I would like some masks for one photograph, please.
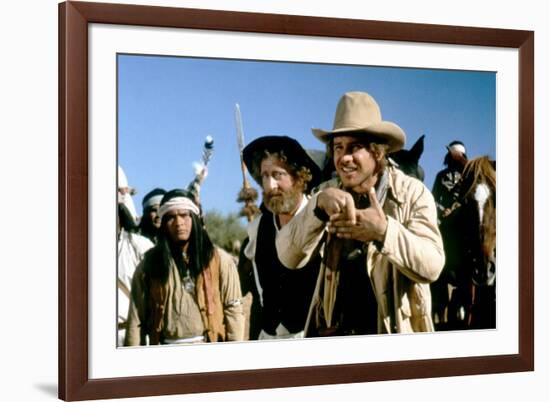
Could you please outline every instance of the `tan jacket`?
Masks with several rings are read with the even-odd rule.
[[[367,246],[366,268],[371,281],[378,304],[378,333],[401,333],[433,331],[433,324],[431,316],[431,297],[429,284],[437,279],[443,267],[445,260],[441,236],[438,228],[435,202],[429,190],[420,181],[410,178],[397,169],[389,167],[388,193],[383,208],[387,216],[388,224],[384,242],[380,250],[371,242]],[[317,194],[315,194],[304,209],[279,231],[276,240],[277,251],[281,262],[289,268],[300,268],[308,261],[312,253],[317,252],[319,243],[326,229],[326,224],[315,216],[313,212],[317,203]],[[316,288],[311,304],[306,329],[312,320],[317,320],[316,313],[325,302],[320,290],[327,288],[326,284],[331,276],[325,264],[322,264]],[[321,188],[341,186],[337,178],[322,184]]]
[[[156,324],[162,334],[162,338],[176,339],[205,334],[212,342],[216,338],[222,340],[244,340],[244,318],[241,301],[242,297],[237,270],[232,258],[223,250],[216,248],[216,255],[212,262],[220,262],[211,270],[209,282],[214,288],[204,291],[204,274],[197,279],[195,289],[197,295],[193,298],[189,298],[182,287],[182,282],[175,263],[170,256],[169,260],[169,272],[167,282],[160,286],[155,286],[147,301],[145,291],[146,284],[144,272],[147,266],[154,263],[155,259],[151,258],[151,253],[147,254],[142,262],[137,268],[132,281],[132,296],[128,316],[128,327],[125,342],[126,346],[145,345],[144,333],[141,328],[147,321],[146,314],[151,314],[151,301],[162,300],[163,318]],[[209,307],[206,292],[213,296]],[[190,327],[203,333],[188,333]],[[212,332],[215,332],[221,336],[210,336]],[[184,322],[192,318],[194,323]]]

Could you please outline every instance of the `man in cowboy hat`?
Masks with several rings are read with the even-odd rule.
[[[333,131],[314,129],[313,134],[326,144],[333,160],[338,177],[320,185],[320,191],[314,194],[304,209],[279,231],[276,240],[278,255],[282,263],[289,268],[301,268],[326,236],[323,252],[323,261],[306,325],[306,336],[316,336],[433,331],[429,282],[435,281],[441,272],[445,259],[437,221],[436,207],[432,195],[420,181],[409,177],[387,163],[386,155],[403,147],[406,138],[403,130],[394,123],[383,121],[378,104],[369,94],[362,92],[348,92],[340,99],[336,112]]]
[[[254,140],[243,149],[243,159],[249,171],[257,183],[263,188],[263,202],[262,213],[248,225],[248,243],[243,253],[252,263],[255,283],[261,306],[259,319],[261,328],[258,339],[293,338],[300,338],[304,336],[304,327],[320,264],[318,252],[311,257],[301,270],[289,270],[278,260],[275,245],[275,234],[290,221],[294,215],[307,204],[306,193],[319,183],[322,171],[296,140],[286,136],[264,136]],[[251,339],[255,338],[255,334],[251,334]]]
[[[160,239],[157,245],[146,253],[142,262],[137,268],[132,281],[131,303],[128,315],[128,328],[124,345],[131,346],[153,344],[174,344],[243,340],[244,317],[242,313],[240,284],[236,268],[232,258],[221,249],[214,246],[202,224],[199,208],[192,194],[185,190],[176,189],[168,192],[163,197],[159,210],[161,221]]]

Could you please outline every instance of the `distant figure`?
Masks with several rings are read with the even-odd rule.
[[[437,173],[434,183],[432,191],[436,204],[438,212],[438,216],[440,220],[448,216],[457,205],[459,197],[457,184],[459,183],[462,176],[462,172],[468,160],[466,153],[466,149],[463,143],[459,141],[453,141],[446,147],[448,152],[446,153],[443,164],[447,167]]]
[[[165,344],[177,344],[242,340],[244,324],[239,278],[233,259],[223,250],[213,245],[201,221],[199,208],[192,193],[186,190],[176,189],[166,193],[161,202],[159,213],[161,220],[161,228],[159,240],[155,247],[148,252],[134,274],[132,282],[132,294],[125,345],[129,346]]]
[[[243,149],[243,158],[248,170],[263,190],[263,203],[262,212],[248,226],[248,242],[243,254],[252,262],[255,282],[261,305],[261,329],[258,339],[304,338],[304,328],[320,265],[320,255],[316,254],[310,258],[301,270],[289,270],[278,259],[275,244],[275,238],[280,229],[286,225],[307,203],[306,192],[314,187],[320,180],[321,172],[319,168],[297,141],[287,136],[265,136],[254,140]],[[254,340],[255,334],[250,335]]]
[[[143,214],[140,223],[140,234],[146,237],[154,243],[157,243],[160,226],[160,218],[158,212],[163,195],[167,192],[163,189],[159,188],[155,188],[144,196],[142,203]]]
[[[140,263],[146,251],[153,247],[153,243],[147,238],[137,234],[137,226],[136,222],[137,218],[134,205],[132,198],[133,189],[129,186],[127,178],[122,168],[118,166],[118,193],[117,234],[118,243],[117,296],[118,336],[117,345],[122,346],[124,341],[126,326],[127,328],[127,314],[129,309],[132,277],[138,264]]]
[[[454,303],[449,303],[457,298],[464,299],[456,293],[464,290],[458,288],[457,276],[462,276],[459,272],[466,269],[462,264],[462,252],[458,234],[461,222],[457,222],[458,216],[457,212],[460,206],[461,195],[460,191],[463,170],[468,160],[464,144],[460,141],[453,141],[446,147],[447,151],[443,162],[446,167],[437,174],[434,183],[432,192],[437,205],[438,221],[443,240],[446,258],[445,266],[437,282],[431,284],[434,320],[437,330],[462,329],[466,313],[464,309],[459,306],[453,307]]]

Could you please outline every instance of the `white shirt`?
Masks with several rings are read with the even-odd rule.
[[[123,228],[119,234],[118,249],[117,296],[117,310],[118,322],[122,323],[126,321],[130,302],[130,300],[126,293],[122,288],[126,287],[130,292],[132,279],[136,268],[143,258],[145,252],[155,245],[147,238],[138,234],[126,232]],[[124,331],[119,331],[119,339],[121,335],[124,340]]]

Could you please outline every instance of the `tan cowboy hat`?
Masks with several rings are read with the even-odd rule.
[[[406,136],[403,130],[397,125],[391,122],[383,121],[379,106],[372,96],[365,92],[347,92],[341,98],[337,107],[332,131],[327,131],[320,129],[312,129],[313,134],[322,142],[326,143],[335,135],[344,135],[351,132],[359,134],[369,134],[380,139],[382,143],[386,143],[390,146],[388,152],[393,152],[397,151],[403,147],[406,140]]]

